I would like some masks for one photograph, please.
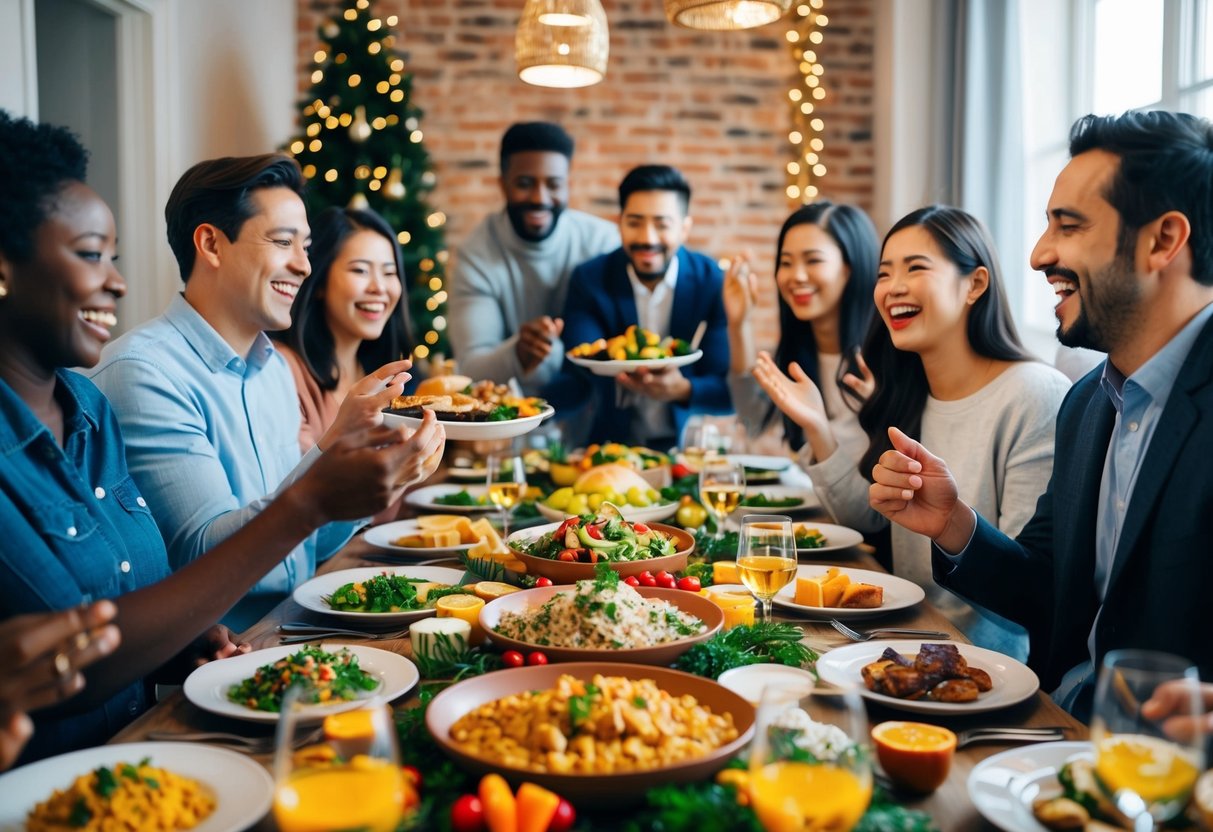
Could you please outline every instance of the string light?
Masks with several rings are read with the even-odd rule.
[[[794,159],[786,164],[787,182],[785,192],[789,200],[807,203],[816,198],[820,191],[812,181],[827,174],[826,166],[820,163],[818,154],[824,149],[824,142],[820,136],[824,128],[824,121],[815,114],[815,102],[825,98],[826,92],[822,84],[823,69],[814,50],[804,48],[804,44],[819,45],[823,39],[822,29],[829,23],[827,16],[820,12],[825,0],[808,0],[797,5],[785,36],[800,77],[787,93],[792,127],[787,135]]]

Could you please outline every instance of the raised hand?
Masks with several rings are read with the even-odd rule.
[[[753,255],[747,250],[734,257],[725,276],[723,287],[723,302],[726,314],[726,321],[729,326],[736,326],[745,321],[757,302],[757,280],[752,270],[751,263]]]
[[[863,400],[867,400],[874,391],[876,382],[873,374],[860,352],[857,348],[854,354],[861,375],[857,376],[852,373],[845,373],[842,378],[842,382],[859,396]]]
[[[753,372],[755,378],[779,410],[805,430],[828,431],[828,421],[822,396],[817,386],[796,361],[789,365],[790,377],[782,372],[768,352],[760,350]]]
[[[545,360],[551,352],[554,341],[560,337],[563,329],[563,319],[546,316],[528,321],[521,325],[515,347],[516,353],[525,373],[529,373]]]
[[[1213,734],[1213,684],[1202,683],[1200,693],[1205,712],[1201,714],[1189,713],[1190,699],[1190,690],[1184,680],[1173,680],[1159,685],[1154,691],[1150,699],[1141,705],[1141,716],[1151,720],[1163,720],[1163,731],[1175,741],[1186,742],[1196,733]]]
[[[412,362],[405,358],[382,366],[353,385],[342,402],[333,423],[317,443],[321,451],[326,451],[344,435],[383,424],[382,410],[390,405],[394,398],[402,394],[405,384],[412,376],[406,371],[412,368]]]
[[[975,523],[973,511],[960,500],[956,483],[944,460],[931,454],[925,447],[894,427],[889,427],[889,436],[895,448],[883,453],[872,472],[874,482],[869,488],[870,505],[874,509],[905,528],[932,538],[946,551],[954,553],[964,548],[971,536]]]

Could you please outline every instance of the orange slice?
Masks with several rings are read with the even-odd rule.
[[[520,588],[505,583],[493,581],[481,581],[471,586],[472,590],[475,595],[481,599],[488,600],[492,600],[508,594],[520,591]]]
[[[880,765],[893,782],[908,790],[920,793],[929,793],[938,788],[947,778],[958,739],[953,732],[943,727],[917,722],[888,721],[876,725],[871,732]]]

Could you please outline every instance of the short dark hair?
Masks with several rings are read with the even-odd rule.
[[[0,197],[0,251],[16,262],[25,262],[33,255],[35,231],[55,208],[55,198],[66,183],[85,181],[88,153],[75,136],[66,128],[37,123],[25,118],[16,118],[0,109]]]
[[[676,169],[667,165],[644,165],[633,168],[624,178],[619,185],[619,202],[621,210],[625,207],[628,199],[634,192],[649,191],[670,191],[679,194],[684,214],[688,212],[691,195],[691,188],[681,173]]]
[[[216,226],[231,240],[237,239],[243,224],[257,212],[250,198],[251,192],[263,188],[286,187],[303,197],[304,178],[297,162],[285,154],[264,154],[250,157],[227,157],[200,162],[189,169],[176,183],[165,207],[168,241],[178,263],[183,281],[188,281],[195,263],[196,254],[193,239],[195,228],[204,223]]]
[[[308,253],[312,268],[310,277],[302,284],[292,306],[290,327],[284,331],[268,333],[271,338],[287,345],[300,356],[308,371],[322,390],[334,390],[339,381],[334,339],[327,322],[321,290],[327,286],[332,266],[348,238],[358,231],[369,230],[389,240],[401,286],[400,300],[379,338],[373,341],[362,341],[357,352],[359,363],[369,371],[412,353],[412,346],[408,315],[408,289],[399,245],[394,231],[380,215],[372,210],[331,207],[322,211],[311,221],[312,243]]]
[[[1133,111],[1114,116],[1085,115],[1073,125],[1070,136],[1070,153],[1072,157],[1091,150],[1102,150],[1119,157],[1119,165],[1109,184],[1105,197],[1121,217],[1120,250],[1124,250],[1142,227],[1168,211],[1174,210],[1184,214],[1191,225],[1192,272],[1194,279],[1205,285],[1213,285],[1213,122],[1187,113],[1160,111]]]
[[[526,122],[513,124],[503,135],[500,150],[500,169],[504,175],[510,157],[516,153],[534,151],[559,153],[571,161],[574,153],[574,140],[560,125],[548,122]]]

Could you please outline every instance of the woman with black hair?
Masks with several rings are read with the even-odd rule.
[[[882,453],[891,447],[887,429],[896,425],[949,461],[964,500],[1011,537],[1031,518],[1038,496],[1044,491],[1052,470],[1055,417],[1070,383],[1055,369],[1032,359],[1019,340],[1009,309],[992,241],[980,221],[958,208],[932,205],[909,214],[893,226],[884,240],[874,294],[879,320],[874,322],[862,347],[874,374],[875,388],[859,412],[859,421],[870,442],[859,463],[831,451],[830,426],[812,403],[811,381],[790,379],[770,362],[758,364],[754,375],[784,414],[801,426],[817,460],[806,467],[819,498],[836,521],[870,534],[889,523],[868,504],[870,472]],[[1027,640],[1024,630],[937,587],[932,577],[930,540],[894,525],[891,534],[894,573],[922,585],[931,600],[975,643],[1026,660]]]
[[[772,365],[794,378],[811,380],[814,389],[821,392],[814,404],[823,411],[830,426],[830,435],[842,446],[844,455],[856,460],[869,443],[855,415],[871,387],[870,374],[858,349],[875,312],[870,297],[875,284],[878,241],[871,222],[864,212],[855,207],[822,201],[801,207],[788,217],[778,234],[776,279],[781,335]],[[735,410],[752,437],[762,433],[775,419],[778,412],[751,373],[757,362],[772,362],[768,353],[755,351],[750,315],[758,288],[746,257],[734,261],[725,280],[724,296],[731,355],[729,385]],[[784,437],[794,451],[805,445],[805,432],[797,422],[783,414]]]
[[[298,392],[301,412],[300,446],[304,454],[311,449],[334,421],[341,402],[352,385],[376,367],[409,355],[412,350],[406,305],[401,303],[403,278],[402,258],[394,232],[380,215],[371,210],[333,207],[321,211],[311,222],[312,240],[309,252],[312,274],[301,286],[292,306],[290,329],[270,334],[291,368]]]

